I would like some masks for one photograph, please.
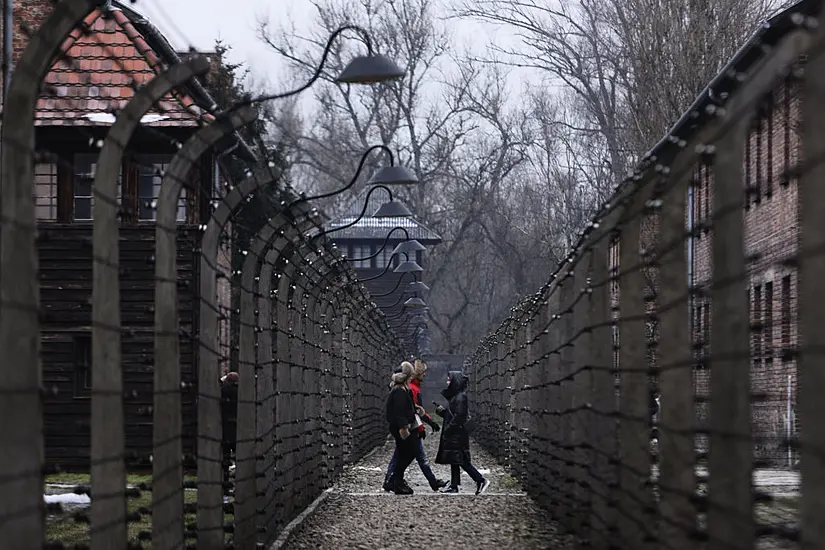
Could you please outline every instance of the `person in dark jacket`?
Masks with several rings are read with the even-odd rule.
[[[458,371],[448,372],[447,386],[441,393],[448,402],[447,409],[439,405],[436,409],[436,413],[444,418],[444,425],[442,429],[438,452],[436,458],[436,464],[449,464],[451,468],[451,478],[450,487],[443,492],[450,493],[458,493],[460,485],[460,470],[463,469],[473,480],[476,484],[476,495],[483,493],[489,487],[489,483],[476,468],[472,465],[471,461],[467,423],[469,419],[469,406],[466,391],[469,380],[466,375]]]
[[[407,384],[413,375],[413,366],[408,362],[404,362],[400,373],[393,373],[391,390],[386,402],[386,416],[389,427],[389,431],[395,440],[397,461],[390,482],[390,489],[397,495],[409,495],[414,493],[404,479],[405,471],[415,458],[417,438],[412,433],[416,426],[416,413],[412,395]]]
[[[239,377],[237,372],[228,372],[224,378],[221,385],[221,405],[222,427],[222,464],[223,472],[224,492],[229,494],[229,471],[231,464],[231,455],[236,451],[237,435],[238,381],[239,383]]]
[[[423,406],[420,390],[427,368],[426,362],[416,358],[413,370],[413,375],[408,384],[415,405],[416,411],[423,423],[414,430],[412,435],[418,439],[415,443],[416,451],[416,459],[421,470],[433,491],[437,491],[447,486],[447,482],[436,477],[431,468],[423,444],[426,434],[425,424],[429,425],[435,433],[441,428],[426,412]],[[393,454],[388,467],[383,486],[385,491],[392,491],[390,482],[397,460],[397,455]]]

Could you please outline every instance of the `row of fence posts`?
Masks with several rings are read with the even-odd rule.
[[[594,548],[754,548],[760,535],[798,542],[803,548],[825,548],[825,426],[818,421],[825,416],[823,354],[825,347],[825,286],[825,217],[821,212],[825,199],[825,27],[812,17],[794,17],[796,25],[778,44],[764,45],[766,57],[746,73],[728,74],[736,89],[720,105],[694,114],[699,128],[690,136],[670,136],[670,153],[646,158],[636,173],[624,183],[587,229],[573,251],[541,290],[515,304],[507,320],[485,339],[464,365],[474,383],[476,437],[523,481],[527,491],[546,507],[564,530]],[[745,242],[743,164],[747,132],[763,98],[793,72],[802,80],[802,155],[805,160],[790,168],[790,178],[798,178],[800,243],[793,262],[799,271],[799,344],[793,352],[797,362],[800,436],[789,443],[800,452],[801,488],[796,519],[768,525],[754,511],[756,506],[770,504],[772,496],[752,484],[754,438],[751,425],[751,331],[747,297],[748,269]],[[701,290],[688,285],[686,199],[694,170],[702,162],[711,164],[714,181],[711,253],[712,257],[710,353],[698,370],[690,326],[692,296]],[[709,417],[705,423],[697,418],[696,370],[709,372]],[[650,391],[654,385],[660,396],[657,457],[651,450]],[[694,442],[700,435],[709,438],[708,452],[699,452]],[[795,64],[805,58],[804,77]]]
[[[91,549],[126,548],[128,524],[150,513],[154,518],[152,533],[138,533],[138,539],[151,539],[153,548],[224,548],[226,532],[233,532],[235,548],[253,548],[260,543],[271,543],[282,528],[340,474],[345,462],[356,460],[384,439],[383,420],[384,368],[403,352],[344,258],[327,242],[312,239],[319,230],[319,214],[279,185],[271,164],[251,167],[245,179],[220,198],[209,219],[201,226],[197,350],[197,504],[186,506],[183,464],[181,394],[187,384],[181,380],[176,209],[192,167],[226,136],[253,122],[257,116],[250,107],[235,109],[210,120],[182,145],[163,177],[156,207],[152,487],[152,510],[129,510],[126,490],[124,397],[119,252],[118,173],[142,117],[170,92],[208,70],[209,62],[197,55],[167,69],[138,90],[118,116],[101,145],[94,182],[93,229],[91,453]],[[33,200],[34,110],[43,82],[64,41],[101,2],[94,0],[68,0],[58,3],[44,25],[35,32],[18,63],[6,96],[2,133],[2,259],[0,266],[0,349],[15,361],[0,361],[0,417],[10,419],[0,451],[3,493],[16,496],[0,500],[0,548],[28,550],[45,539],[43,413],[37,237]],[[220,264],[221,245],[244,206],[263,193],[279,193],[287,208],[275,213],[247,244],[240,280],[238,424],[234,505],[223,505],[218,327],[222,320],[217,295],[218,278],[227,277]],[[234,515],[234,525],[224,526],[226,512]]]

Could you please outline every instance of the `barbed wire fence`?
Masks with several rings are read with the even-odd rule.
[[[322,233],[323,215],[283,184],[276,166],[266,158],[249,166],[245,179],[215,190],[209,160],[227,138],[256,119],[255,109],[240,106],[212,114],[189,107],[198,120],[184,141],[146,117],[150,111],[176,117],[169,104],[184,97],[184,85],[209,70],[209,61],[196,53],[155,75],[136,72],[120,61],[114,44],[94,43],[108,16],[98,0],[60,1],[41,28],[30,30],[31,38],[17,65],[5,99],[2,134],[2,221],[0,237],[0,345],[8,358],[0,363],[0,415],[9,421],[0,456],[6,467],[0,481],[5,497],[0,504],[0,547],[5,549],[56,548],[252,548],[273,543],[281,530],[341,473],[345,463],[355,461],[386,438],[383,408],[387,368],[404,351],[344,258]],[[112,62],[117,81],[136,90],[132,98],[118,107],[112,127],[102,136],[93,126],[76,126],[95,158],[90,177],[90,219],[84,224],[42,223],[35,216],[35,166],[52,166],[48,171],[73,170],[72,161],[35,146],[35,110],[39,98],[59,96],[46,81],[52,67],[84,73],[71,44],[100,48]],[[226,476],[228,457],[222,447],[220,374],[235,351],[239,370],[237,440],[234,481]],[[122,167],[126,162],[153,175],[157,195],[130,202],[124,197]],[[90,512],[44,503],[44,481],[56,474],[64,491],[90,502]],[[251,221],[240,214],[256,203],[269,207],[269,219]],[[153,152],[173,152],[172,160],[159,166],[142,155],[148,141]],[[240,295],[237,327],[230,327],[232,291]],[[233,265],[232,248],[243,251],[242,266]],[[231,350],[230,331],[238,332],[238,350]],[[84,368],[79,387],[75,370]],[[140,218],[153,223],[126,224]]]
[[[819,423],[824,414],[822,279],[825,273],[825,219],[821,213],[825,175],[825,28],[819,19],[812,14],[795,13],[789,17],[794,27],[777,42],[762,42],[764,58],[744,73],[731,70],[722,86],[730,91],[713,104],[691,114],[695,123],[689,135],[672,135],[659,156],[648,156],[592,222],[571,254],[539,291],[517,303],[504,323],[488,336],[464,364],[473,384],[476,438],[521,479],[527,491],[584,544],[597,548],[823,548],[825,540],[821,511],[825,502],[825,432]],[[689,211],[689,190],[696,199]],[[691,253],[695,272],[689,279]]]

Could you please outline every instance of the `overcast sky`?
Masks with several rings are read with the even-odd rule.
[[[257,38],[255,27],[257,16],[269,16],[273,22],[287,15],[302,26],[310,24],[313,14],[312,4],[305,0],[138,0],[133,7],[149,18],[165,35],[174,46],[183,49],[193,46],[200,50],[212,50],[217,37],[232,46],[231,61],[245,61],[257,74],[266,75],[271,81],[283,67],[276,56],[268,50]]]
[[[285,67],[276,56],[257,38],[256,23],[258,17],[268,17],[275,27],[281,19],[290,18],[301,30],[309,28],[315,16],[315,10],[310,0],[137,0],[133,7],[149,18],[177,48],[184,49],[194,45],[198,50],[212,50],[217,37],[232,47],[230,58],[233,62],[245,61],[253,72],[271,82],[276,82],[277,76]],[[478,35],[473,36],[473,30],[479,28],[478,24],[451,20],[449,26],[458,43],[472,43]],[[486,30],[488,37],[491,29]]]

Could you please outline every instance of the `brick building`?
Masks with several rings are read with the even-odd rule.
[[[745,220],[745,252],[748,264],[747,283],[751,320],[751,369],[755,457],[775,465],[788,465],[794,461],[788,452],[788,439],[796,432],[795,419],[797,374],[793,350],[797,342],[796,294],[797,274],[795,263],[799,240],[797,178],[795,170],[801,157],[799,82],[789,76],[775,88],[757,109],[748,133],[743,170],[746,190]],[[694,284],[707,292],[712,275],[712,233],[708,224],[713,211],[713,175],[711,166],[703,165],[694,172],[694,195],[693,216],[698,230],[694,242]],[[705,292],[695,303],[693,324],[702,354],[712,353],[708,346],[710,331],[710,304]],[[700,369],[697,379],[697,392],[700,397],[707,396],[707,378]]]
[[[800,86],[799,71],[804,69],[804,60],[800,59],[795,66],[754,109],[744,153],[743,171],[746,272],[745,276],[751,319],[751,350],[752,420],[755,462],[761,466],[794,467],[797,459],[789,443],[799,430],[796,420],[797,371],[794,350],[798,342],[796,258],[799,250],[798,168],[802,156]],[[694,372],[697,419],[700,424],[707,419],[710,375],[706,359],[714,357],[710,345],[711,312],[710,289],[713,273],[712,250],[712,226],[714,186],[712,159],[699,159],[693,171],[688,205],[687,224],[692,225],[694,238],[688,240],[688,276],[694,289],[691,324],[696,364]],[[746,73],[766,56],[763,46],[777,43],[798,25],[793,20],[796,14],[815,15],[821,7],[814,0],[803,0],[774,17],[760,28],[701,95],[670,133],[687,140],[710,119],[704,107],[715,104],[714,98],[735,94],[737,86],[724,76],[731,71]],[[655,270],[648,270],[645,292],[648,313],[656,309]],[[652,158],[668,158],[680,152],[667,140],[650,154]],[[619,262],[619,246],[612,246],[609,260],[614,276],[622,272]],[[619,316],[619,282],[615,280],[611,286],[613,316]],[[646,221],[642,229],[643,241],[655,234],[655,218]],[[655,345],[656,325],[652,321],[648,323],[648,340]],[[650,344],[648,359],[652,365],[656,365],[655,346]],[[700,450],[706,450],[706,438],[700,435],[696,440]],[[620,321],[613,338],[620,343]],[[618,363],[618,348],[613,359]],[[655,376],[650,381],[655,388]]]

